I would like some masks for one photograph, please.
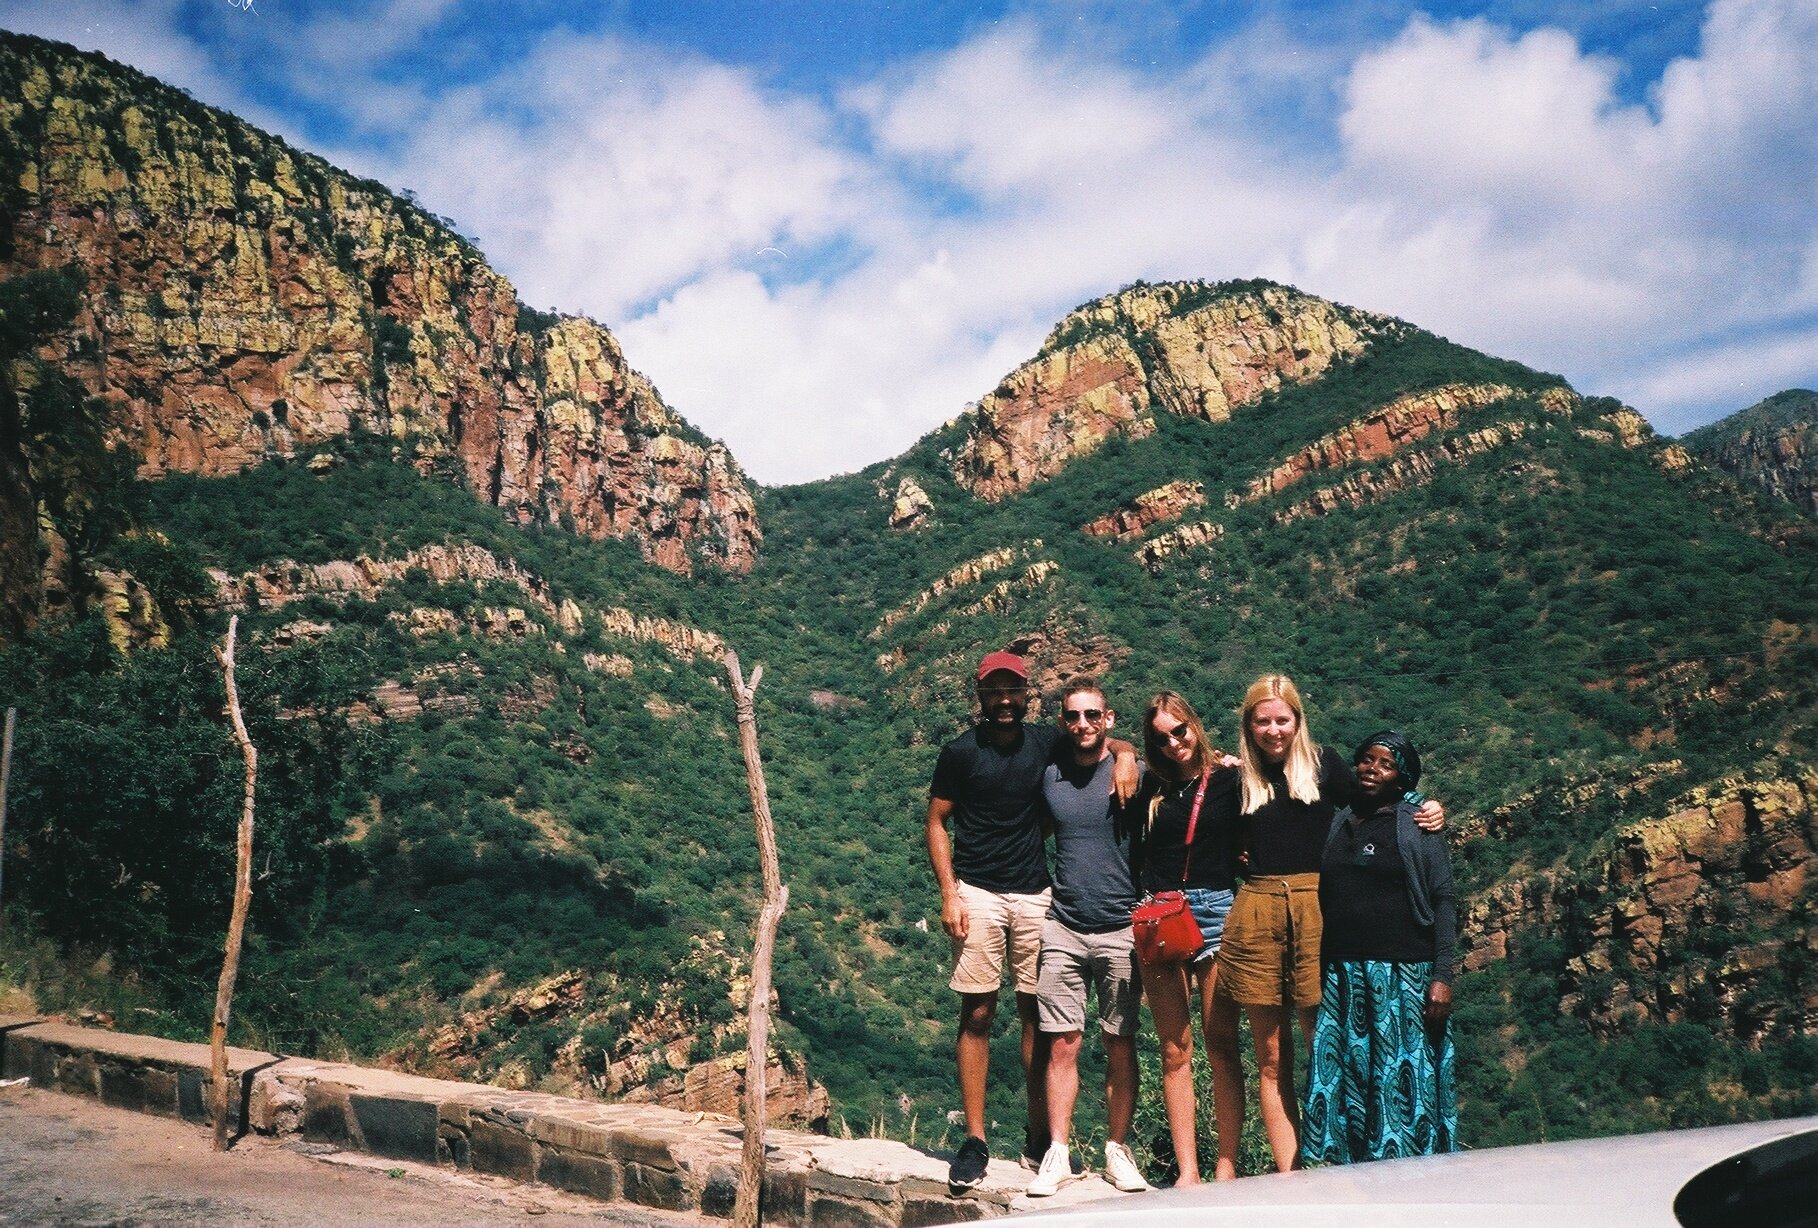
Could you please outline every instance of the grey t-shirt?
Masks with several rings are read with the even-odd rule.
[[[1131,825],[1121,822],[1110,790],[1114,759],[1108,755],[1089,769],[1070,763],[1050,763],[1043,775],[1043,794],[1053,817],[1055,828],[1055,860],[1050,915],[1077,933],[1103,933],[1127,927],[1140,895],[1131,872],[1130,855]]]

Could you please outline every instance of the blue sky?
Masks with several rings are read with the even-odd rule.
[[[1566,376],[1582,391],[1619,397],[1677,434],[1790,386],[1818,387],[1818,8],[1811,0],[1505,0],[1497,5],[1186,0],[1048,3],[446,0],[9,0],[0,23],[105,52],[420,199],[478,242],[529,303],[600,318],[670,401],[766,482],[802,481],[887,459],[995,385],[1070,307],[1136,279],[1271,277]]]

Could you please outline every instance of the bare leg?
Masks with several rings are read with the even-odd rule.
[[[1016,1001],[1021,1023],[1021,1055],[1025,1076],[1028,1127],[1039,1158],[1044,1140],[1039,1136],[1048,1129],[1049,1116],[1048,1097],[1048,1072],[1050,1061],[1051,1036],[1040,1031],[1038,1024],[1038,999],[1036,994],[1017,992]],[[1075,1073],[1075,1090],[1077,1090],[1077,1073]]]
[[[1298,1153],[1298,1102],[1294,1086],[1294,1058],[1290,1019],[1287,1008],[1280,1006],[1245,1006],[1250,1021],[1258,1068],[1260,1114],[1278,1172],[1291,1171]]]
[[[1195,1101],[1191,1068],[1193,1037],[1187,974],[1182,964],[1143,965],[1142,978],[1157,1031],[1161,1064],[1162,1093],[1179,1172],[1176,1186],[1200,1184],[1195,1135]]]
[[[1316,1005],[1311,1007],[1295,1007],[1295,1014],[1299,1027],[1299,1035],[1296,1042],[1284,1037],[1283,1058],[1287,1073],[1287,1086],[1293,1097],[1292,1101],[1297,1138],[1300,1121],[1300,1105],[1295,1085],[1296,1048],[1304,1048],[1308,1055],[1308,1063],[1310,1067],[1310,1051],[1318,1009]],[[1299,1170],[1302,1166],[1302,1156],[1298,1146],[1291,1167]]]
[[[1202,976],[1202,1020],[1212,1074],[1215,1119],[1218,1133],[1215,1180],[1230,1180],[1238,1176],[1238,1158],[1245,1111],[1245,1083],[1239,1048],[1237,1004],[1227,996],[1216,991],[1217,975],[1216,960],[1206,962]]]
[[[1047,1124],[1051,1142],[1065,1143],[1069,1140],[1071,1119],[1077,1099],[1079,1084],[1078,1060],[1084,1034],[1075,1032],[1046,1034],[1051,1045],[1047,1077]]]
[[[985,1105],[991,1030],[997,1006],[997,993],[962,993],[959,1027],[955,1050],[962,1107],[966,1120],[966,1131],[969,1136],[984,1138],[986,1134]]]
[[[1135,1037],[1102,1033],[1107,1061],[1106,1094],[1108,1125],[1108,1141],[1126,1144],[1138,1097],[1139,1077]]]

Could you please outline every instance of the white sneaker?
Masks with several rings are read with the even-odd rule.
[[[1124,1192],[1141,1192],[1151,1188],[1143,1176],[1129,1148],[1121,1143],[1110,1141],[1105,1144],[1105,1178],[1118,1190]]]
[[[1063,1186],[1079,1178],[1072,1170],[1070,1152],[1067,1144],[1056,1140],[1045,1153],[1036,1175],[1025,1190],[1030,1197],[1043,1197],[1053,1195]]]

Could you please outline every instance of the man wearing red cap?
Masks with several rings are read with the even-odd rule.
[[[1048,1148],[1046,1089],[1047,1048],[1038,1029],[1037,996],[1040,938],[1050,903],[1050,882],[1043,840],[1049,824],[1042,792],[1043,774],[1062,741],[1055,725],[1024,726],[1029,694],[1026,663],[1017,653],[993,652],[983,658],[976,673],[980,723],[943,747],[935,768],[926,823],[928,850],[942,896],[942,923],[953,942],[955,968],[950,985],[961,997],[956,1062],[967,1135],[950,1167],[950,1186],[959,1191],[982,1183],[990,1155],[985,1139],[985,1098],[991,1033],[1004,961],[1008,955],[1015,979],[1028,1107],[1024,1158],[1033,1168]],[[1138,777],[1133,746],[1113,739],[1109,744],[1117,758],[1115,788],[1121,799],[1133,794]]]

